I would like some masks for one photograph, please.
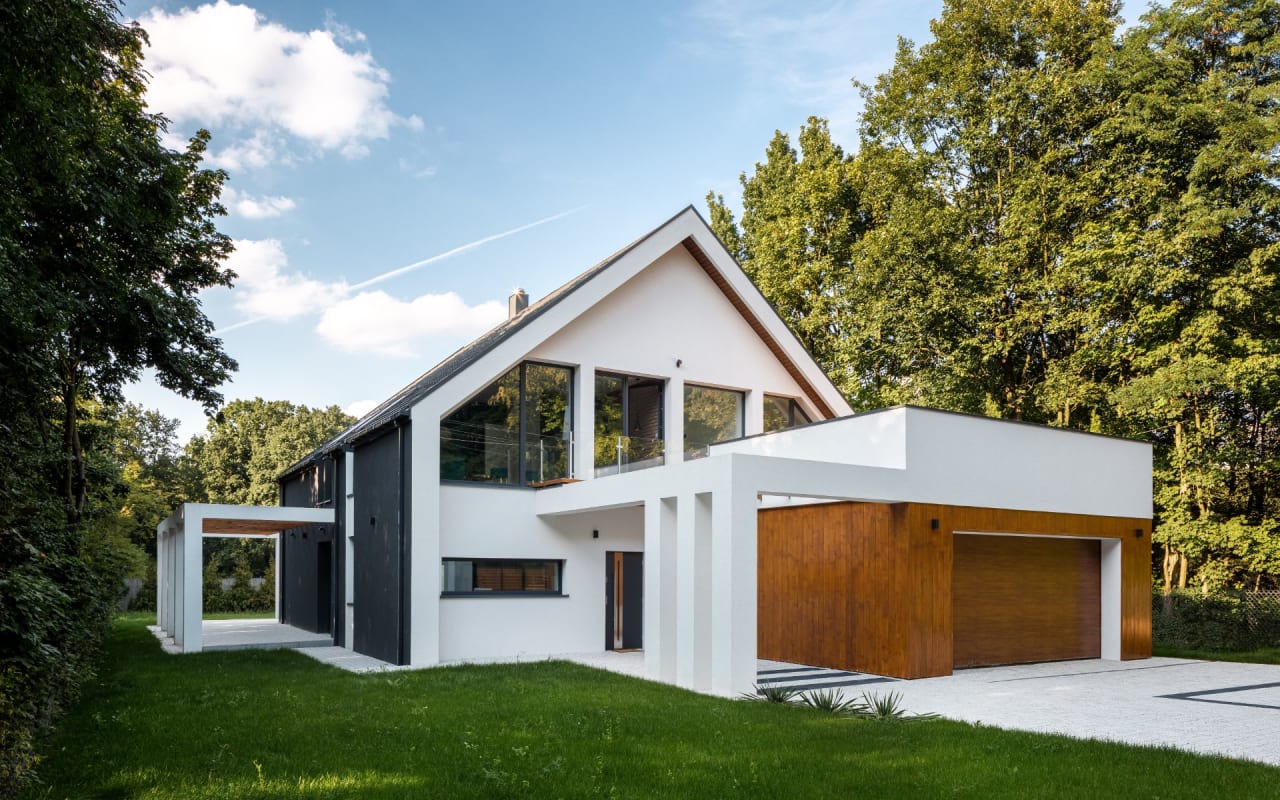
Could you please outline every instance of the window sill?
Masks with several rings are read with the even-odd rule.
[[[491,598],[495,597],[512,598],[569,598],[568,594],[552,592],[505,591],[475,591],[471,592],[441,592],[440,598]]]

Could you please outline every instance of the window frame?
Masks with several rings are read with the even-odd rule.
[[[441,598],[462,597],[568,597],[564,590],[565,559],[540,558],[461,557],[442,557],[441,562]],[[468,562],[472,564],[473,575],[472,584],[475,585],[474,572],[477,565],[485,564],[490,565],[515,564],[525,565],[531,563],[556,565],[557,590],[501,590],[473,589],[466,591],[444,591],[444,571],[449,562]]]
[[[601,465],[595,462],[597,444],[595,440],[597,432],[596,427],[599,411],[599,378],[619,379],[621,396],[620,411],[621,437],[634,438],[627,432],[631,408],[631,395],[632,381],[646,382],[653,381],[658,390],[657,415],[658,435],[656,439],[662,446],[661,461],[642,468],[658,467],[666,464],[668,447],[667,412],[666,406],[670,380],[664,377],[627,372],[604,368],[596,368],[593,372],[592,446],[591,450],[592,462],[591,467],[594,477],[605,477],[616,474],[624,474],[633,470],[619,470],[614,463]]]
[[[762,429],[764,433],[770,433],[802,426],[812,424],[814,420],[810,418],[808,414],[798,400],[794,397],[786,395],[776,394],[766,392],[764,395],[765,409],[771,399],[787,401],[787,410],[786,414],[788,421],[784,427],[770,429],[763,426],[764,419],[762,419]],[[797,415],[804,416],[804,421],[797,421]]]
[[[447,426],[447,420],[513,371],[518,371],[518,405],[515,435],[518,451],[517,467],[518,481],[477,480],[466,478],[447,478],[442,475],[436,477],[443,484],[513,488],[536,488],[532,485],[539,482],[525,480],[529,461],[526,446],[528,432],[527,421],[527,369],[530,365],[567,371],[567,418],[568,424],[565,455],[567,477],[573,478],[577,471],[575,443],[576,407],[577,402],[576,382],[578,366],[533,360],[524,360],[490,380],[449,411],[441,416],[440,422],[442,430]]]
[[[681,397],[681,404],[683,439],[681,444],[683,460],[687,461],[700,459],[709,456],[708,451],[698,455],[690,455],[688,436],[688,402],[690,390],[702,390],[737,395],[739,399],[738,408],[737,433],[730,437],[703,444],[704,450],[714,444],[743,437],[746,432],[746,417],[748,390],[691,382],[684,382]]]

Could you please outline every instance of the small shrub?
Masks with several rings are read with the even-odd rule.
[[[861,713],[865,708],[864,704],[854,699],[845,697],[843,693],[837,689],[825,689],[823,690],[813,690],[801,695],[801,701],[805,705],[818,710],[837,715],[851,715]]]
[[[902,694],[895,692],[890,692],[883,696],[872,693],[864,693],[862,696],[861,709],[856,715],[879,721],[919,721],[937,719],[938,715],[933,713],[921,714],[908,714],[902,703]]]
[[[745,698],[774,703],[789,703],[798,694],[794,689],[784,686],[773,684],[754,684],[755,693],[743,693]]]

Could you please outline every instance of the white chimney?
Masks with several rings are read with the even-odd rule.
[[[513,319],[528,307],[529,299],[527,293],[522,289],[518,288],[509,296],[509,319]]]

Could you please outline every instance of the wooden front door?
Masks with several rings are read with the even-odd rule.
[[[643,607],[643,553],[635,552],[607,551],[606,556],[606,650],[638,649],[642,647]]]

